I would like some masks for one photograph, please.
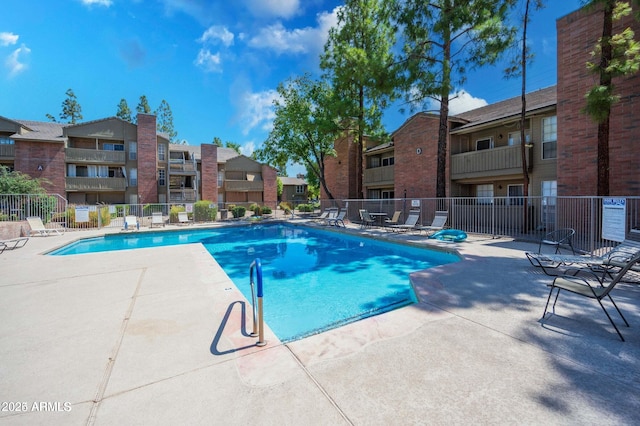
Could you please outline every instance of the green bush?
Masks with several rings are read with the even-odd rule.
[[[116,205],[116,213],[111,216],[114,217],[124,217],[128,215],[129,213],[130,206],[128,205]]]
[[[264,205],[266,206],[262,206],[261,210],[263,215],[267,214],[271,214],[272,213],[272,209],[268,206]]]
[[[309,204],[299,204],[297,207],[298,211],[303,212],[313,212],[314,210],[314,209],[313,205]]]
[[[194,220],[197,222],[206,222],[215,221],[217,217],[217,207],[209,207],[214,205],[213,201],[206,200],[202,200],[195,203],[194,208]]]
[[[243,206],[234,206],[231,210],[234,218],[242,218],[245,216],[246,212],[246,208]]]
[[[178,213],[186,211],[186,207],[182,206],[175,205],[170,207],[169,222],[172,223],[177,223],[179,222],[178,217]]]
[[[254,216],[261,216],[262,212],[262,210],[260,206],[258,204],[254,203],[248,209],[254,213]]]
[[[161,204],[148,204],[143,207],[143,216],[150,216],[155,212],[163,212],[163,205]]]

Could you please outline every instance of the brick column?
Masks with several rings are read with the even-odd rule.
[[[267,165],[263,164],[262,167],[262,175],[264,188],[263,197],[263,203],[273,209],[275,209],[277,205],[277,173],[275,169]]]
[[[138,158],[137,162],[138,182],[138,194],[140,203],[158,203],[157,178],[157,143],[156,120],[155,115],[138,113],[137,118],[137,128]]]
[[[65,149],[63,143],[53,142],[17,141],[15,144],[15,152],[14,169],[35,178],[42,178],[48,180],[43,185],[47,192],[59,194],[63,197],[67,198],[66,193]]]
[[[201,144],[201,173],[200,177],[201,181],[201,196],[202,200],[207,200],[217,204],[218,200],[218,174],[217,145],[209,144]]]

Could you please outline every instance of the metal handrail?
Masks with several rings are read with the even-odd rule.
[[[252,296],[253,324],[253,330],[251,334],[252,337],[258,337],[257,347],[266,345],[264,338],[263,304],[263,279],[261,262],[259,258],[257,258],[250,264],[250,283]],[[256,271],[257,281],[257,304],[256,301],[256,294],[254,282],[254,267]]]

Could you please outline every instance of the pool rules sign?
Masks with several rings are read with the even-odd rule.
[[[626,216],[626,198],[604,198],[603,201],[602,226],[602,238],[608,240],[620,242],[624,241],[626,232],[625,220]]]

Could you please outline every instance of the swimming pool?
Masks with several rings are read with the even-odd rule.
[[[291,341],[354,321],[417,302],[409,277],[409,273],[435,266],[458,261],[459,257],[454,254],[284,223],[273,223],[248,226],[193,230],[150,232],[110,235],[78,241],[50,253],[52,255],[66,255],[192,243],[202,243],[247,299],[251,300],[249,281],[249,265],[256,258],[261,258],[264,286],[264,320],[282,342]]]

